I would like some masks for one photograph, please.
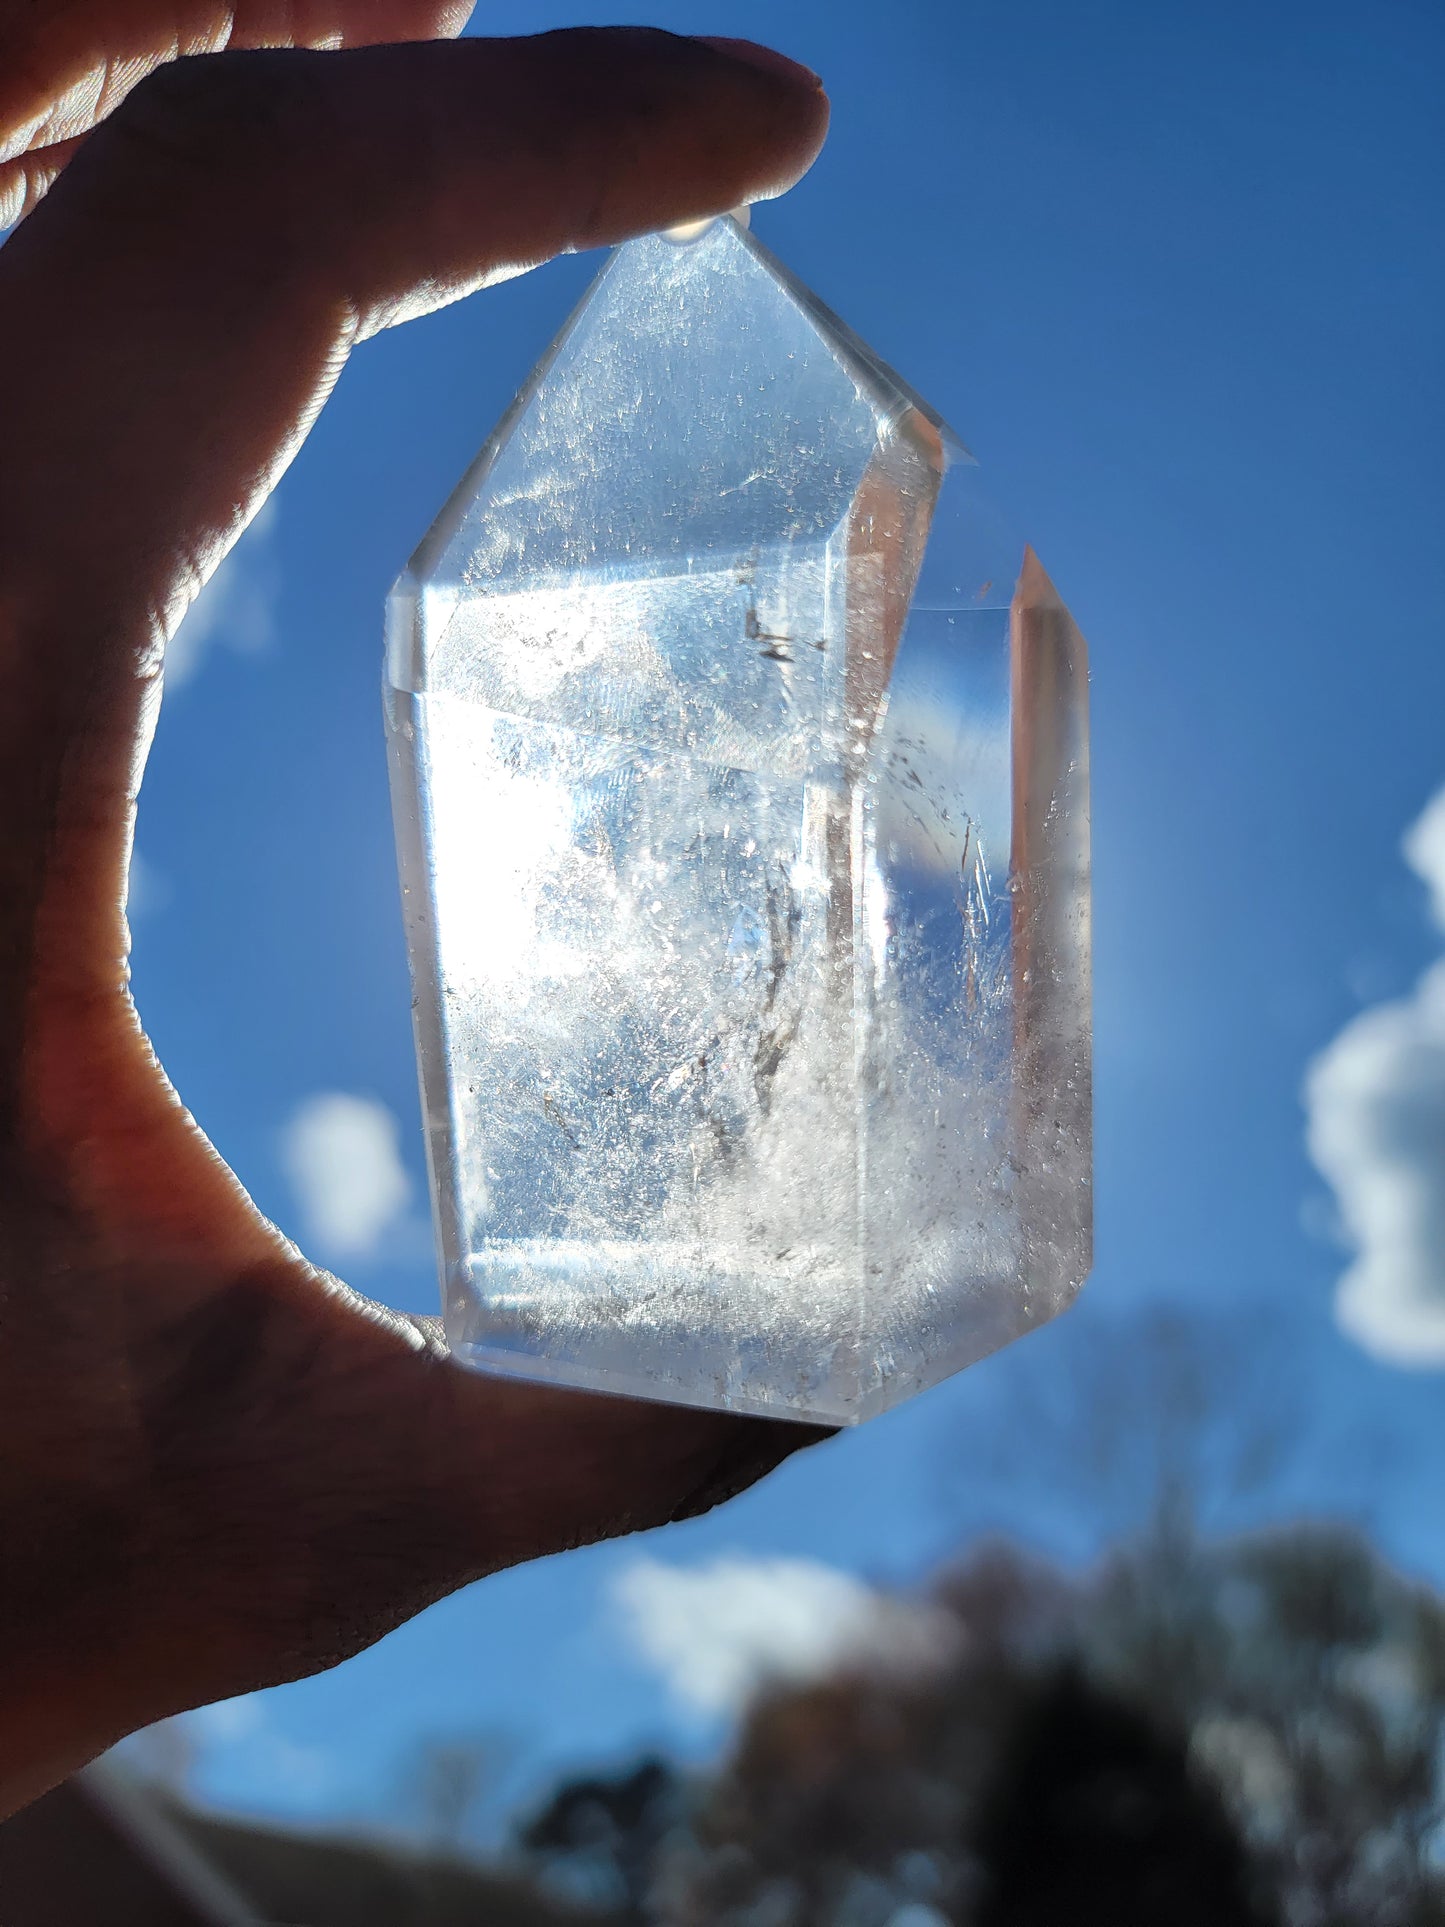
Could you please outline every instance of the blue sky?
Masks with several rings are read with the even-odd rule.
[[[1116,1514],[1067,1478],[1058,1414],[1151,1305],[1195,1310],[1238,1352],[1238,1399],[1285,1410],[1298,1445],[1258,1508],[1358,1511],[1402,1562],[1445,1581],[1445,1385],[1420,1364],[1429,1318],[1390,1325],[1412,1368],[1382,1361],[1334,1322],[1339,1202],[1390,1240],[1388,1153],[1411,1196],[1445,1184],[1443,1104],[1427,1075],[1445,1047],[1423,1002],[1409,1003],[1385,1044],[1357,1030],[1323,1095],[1337,1199],[1306,1154],[1306,1066],[1364,1010],[1409,997],[1443,941],[1400,840],[1445,778],[1445,582],[1439,480],[1445,135],[1438,112],[1445,18],[1428,0],[1286,6],[938,0],[722,0],[637,7],[633,20],[769,39],[820,70],[835,101],[831,142],[804,184],[755,216],[758,235],[952,419],[980,457],[994,497],[1040,551],[1094,649],[1098,1269],[1080,1307],[1057,1327],[815,1454],[709,1521],[500,1577],[445,1603],[338,1672],[202,1718],[203,1789],[272,1812],[361,1816],[386,1811],[407,1749],[422,1735],[507,1733],[520,1787],[574,1761],[620,1757],[650,1737],[704,1747],[717,1720],[668,1692],[666,1662],[638,1646],[638,1627],[689,1597],[666,1577],[723,1559],[740,1626],[811,1585],[815,1622],[847,1622],[855,1578],[913,1580],[969,1533],[998,1526],[1083,1557]],[[413,1310],[434,1308],[406,978],[380,720],[381,605],[393,577],[598,263],[571,258],[365,346],[274,500],[183,631],[184,672],[169,687],[141,807],[134,981],[143,1015],[187,1103],[267,1211],[299,1237],[312,1225],[295,1172],[332,1208],[311,1248],[362,1288]],[[393,1184],[386,1214],[325,1190],[335,1130]],[[609,16],[512,3],[481,7],[477,30],[518,33]],[[1390,1063],[1426,1082],[1392,1111]]]

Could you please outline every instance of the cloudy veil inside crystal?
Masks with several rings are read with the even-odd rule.
[[[1035,558],[995,529],[969,455],[936,415],[730,219],[685,242],[652,236],[617,251],[428,536],[390,601],[386,699],[428,1143],[449,1336],[459,1355],[492,1370],[676,1401],[848,1423],[894,1403],[1060,1310],[1088,1269],[1090,1228],[1087,697],[1084,645]]]

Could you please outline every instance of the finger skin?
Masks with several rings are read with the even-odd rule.
[[[114,108],[141,79],[169,60],[231,48],[357,46],[459,34],[472,8],[462,0],[237,0],[91,0],[0,0],[0,162],[31,146],[48,144],[88,130]]]
[[[565,247],[592,245],[771,193],[806,167],[822,137],[827,105],[814,87],[661,33],[585,31],[515,42],[332,53],[253,53],[179,62],[142,84],[89,141],[0,256],[0,812],[9,832],[0,842],[0,1810],[33,1793],[137,1723],[334,1662],[458,1584],[502,1565],[695,1511],[821,1434],[807,1428],[487,1380],[459,1369],[409,1329],[317,1274],[257,1211],[182,1107],[152,1055],[127,992],[121,895],[132,812],[157,698],[164,642],[186,603],[299,445],[354,342],[371,330]]]
[[[42,1337],[57,1372],[49,1384],[0,1380],[13,1405],[4,1422],[41,1443],[22,1490],[10,1490],[0,1466],[0,1580],[0,1816],[127,1733],[183,1709],[333,1666],[457,1586],[521,1561],[706,1511],[826,1434],[821,1429],[563,1391],[467,1373],[392,1319],[360,1315],[349,1294],[273,1258],[218,1278],[149,1261],[108,1267],[73,1306],[47,1296],[15,1305],[11,1343]],[[55,1396],[61,1368],[74,1396]]]
[[[459,34],[470,12],[470,0],[242,0],[234,7],[209,0],[51,0],[0,0],[0,229],[26,218],[89,135],[151,71],[175,59],[234,48],[359,46]]]
[[[34,147],[9,162],[0,162],[0,229],[15,225],[31,212],[83,145],[87,135],[82,133],[46,145]]]

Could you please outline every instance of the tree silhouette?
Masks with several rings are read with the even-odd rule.
[[[883,1652],[818,1683],[766,1693],[747,1715],[728,1763],[709,1781],[688,1782],[655,1761],[628,1779],[566,1788],[523,1836],[524,1851],[544,1871],[589,1866],[594,1899],[629,1919],[673,1927],[1211,1927],[1445,1927],[1445,1603],[1387,1568],[1361,1537],[1339,1529],[1297,1528],[1207,1544],[1167,1511],[1151,1533],[1080,1580],[998,1546],[941,1577],[929,1606],[957,1618],[959,1639],[910,1674]]]

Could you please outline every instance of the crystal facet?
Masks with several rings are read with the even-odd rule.
[[[1088,1270],[1091,1226],[1087,673],[1083,641],[1033,554],[1002,537],[976,488],[976,464],[939,418],[732,219],[687,239],[655,235],[617,250],[424,541],[390,602],[385,704],[448,1337],[460,1357],[492,1371],[681,1402],[846,1424],[892,1405],[1061,1310]]]

